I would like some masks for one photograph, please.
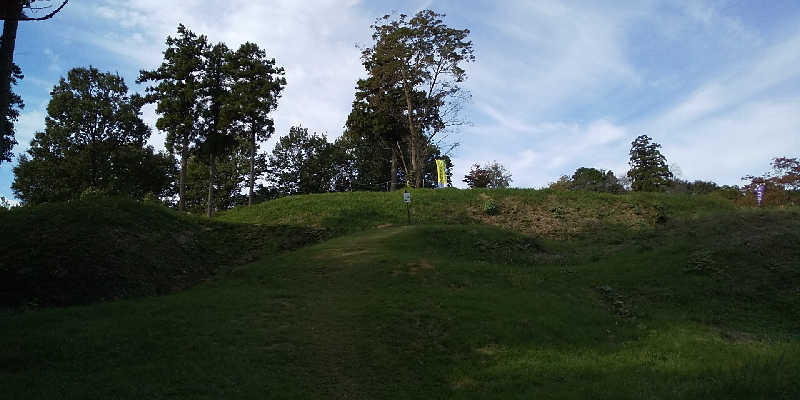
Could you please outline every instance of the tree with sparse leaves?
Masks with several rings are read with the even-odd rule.
[[[632,190],[637,191],[653,192],[662,190],[668,186],[670,181],[673,177],[666,163],[666,159],[659,150],[661,145],[652,141],[650,137],[646,135],[639,135],[632,143],[629,165],[632,167],[627,174],[631,181]]]
[[[372,26],[374,44],[362,50],[362,61],[369,77],[363,81],[366,90],[376,93],[380,96],[394,96],[398,93],[403,106],[402,111],[389,107],[395,119],[404,121],[405,129],[404,144],[408,149],[408,160],[403,162],[405,174],[415,187],[422,187],[426,152],[434,144],[453,126],[463,124],[458,113],[470,95],[460,86],[466,77],[464,64],[474,61],[472,42],[467,40],[470,31],[450,28],[442,20],[445,15],[424,9],[411,18],[404,14],[395,17],[388,15],[377,19]]]
[[[141,70],[136,83],[151,82],[155,84],[147,88],[146,101],[157,103],[156,111],[160,116],[156,123],[158,129],[167,132],[166,147],[170,153],[180,155],[181,170],[179,182],[179,210],[183,210],[187,164],[200,130],[201,78],[204,69],[203,55],[208,49],[207,38],[203,35],[198,36],[181,24],[179,24],[176,37],[168,36],[166,40],[167,48],[164,52],[164,60],[157,69],[151,71]]]
[[[501,164],[495,161],[495,162],[483,165],[475,163],[463,180],[471,188],[483,188],[500,189],[507,188],[512,181],[510,172],[505,169]]]
[[[19,164],[14,169],[15,179],[12,186],[16,196],[26,205],[79,198],[83,192],[99,192],[142,199],[148,193],[157,196],[169,196],[171,170],[174,166],[173,159],[163,154],[157,154],[146,143],[151,131],[141,119],[142,100],[136,95],[130,95],[124,81],[119,75],[101,72],[94,68],[73,68],[52,90],[43,132],[36,133],[27,154],[20,157]]]

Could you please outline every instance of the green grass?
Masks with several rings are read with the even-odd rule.
[[[190,289],[171,294],[57,309],[0,311],[0,385],[6,398],[200,398],[506,398],[693,399],[698,398],[795,399],[800,393],[800,214],[797,210],[739,210],[718,199],[652,195],[615,196],[534,191],[474,192],[468,191],[424,191],[414,194],[418,224],[408,227],[394,213],[394,197],[384,194],[324,195],[286,199],[227,213],[222,219],[289,224],[297,228],[326,228],[336,238],[295,250],[280,252],[225,272]],[[514,219],[523,217],[563,225],[534,234]],[[502,206],[498,216],[482,216],[482,203],[488,194]],[[353,219],[360,208],[366,217]]]
[[[176,212],[159,205],[112,198],[101,198],[88,201],[75,201],[14,209],[0,214],[4,237],[0,244],[0,305],[71,305],[117,298],[165,293],[191,286],[227,267],[240,264],[287,249],[297,248],[326,236],[325,232],[308,228],[232,223],[206,219]]]

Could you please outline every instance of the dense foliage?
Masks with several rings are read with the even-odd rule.
[[[157,196],[169,196],[171,187],[168,177],[173,166],[172,158],[156,152],[146,143],[151,131],[140,118],[142,103],[137,95],[130,95],[123,79],[115,74],[101,72],[93,67],[72,69],[54,88],[48,105],[45,130],[36,134],[27,153],[20,157],[18,166],[14,168],[15,178],[12,187],[17,197],[26,204],[33,204],[79,198],[83,192],[96,192],[142,198],[148,193]]]
[[[629,165],[632,167],[627,174],[631,181],[631,186],[634,191],[659,191],[664,189],[669,183],[673,176],[666,163],[666,159],[659,150],[661,145],[651,141],[652,139],[646,135],[639,135],[632,143]]]
[[[344,155],[337,146],[327,141],[326,136],[309,133],[307,128],[299,127],[292,127],[288,135],[281,137],[273,150],[268,162],[267,179],[279,194],[283,196],[297,194],[322,193],[344,189],[348,182],[347,177],[339,173],[347,170],[341,167],[344,160]]]
[[[395,18],[389,15],[377,19],[372,26],[374,44],[362,50],[362,61],[369,77],[359,82],[359,92],[364,93],[362,97],[374,112],[380,113],[387,124],[393,128],[384,137],[392,148],[402,145],[408,150],[398,151],[395,156],[408,155],[403,160],[402,165],[409,182],[416,187],[421,187],[423,183],[424,164],[428,150],[449,128],[463,123],[459,116],[459,111],[469,95],[460,85],[466,77],[465,64],[474,61],[472,42],[467,40],[469,29],[460,30],[448,27],[443,21],[444,15],[430,10],[422,10],[409,19],[407,15],[401,14]],[[392,127],[399,123],[404,127],[402,135]]]
[[[605,171],[601,169],[582,167],[575,171],[570,180],[570,189],[575,190],[584,190],[600,192],[615,193],[620,193],[625,190],[612,171]]]

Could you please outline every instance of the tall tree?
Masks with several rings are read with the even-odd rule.
[[[404,108],[401,90],[389,87],[385,90],[374,86],[367,80],[362,79],[357,83],[355,99],[346,123],[346,129],[342,137],[342,143],[350,148],[356,164],[357,176],[356,186],[360,189],[383,190],[385,181],[390,183],[390,190],[395,190],[398,185],[398,172],[400,160],[404,160],[403,155],[405,146],[401,146],[407,132],[402,115]]]
[[[168,36],[166,40],[167,48],[164,52],[164,60],[157,69],[151,71],[141,70],[136,83],[152,82],[156,84],[146,89],[147,94],[145,98],[148,102],[157,102],[157,111],[160,115],[156,125],[158,129],[167,132],[166,147],[171,154],[180,154],[181,161],[179,187],[179,211],[184,209],[184,201],[187,164],[199,131],[200,80],[203,72],[203,55],[208,49],[207,38],[203,35],[198,36],[181,24],[179,24],[176,38]]]
[[[652,141],[650,137],[646,135],[639,135],[632,143],[629,164],[631,167],[627,174],[631,179],[631,186],[634,191],[658,191],[667,187],[673,176],[668,167],[665,158],[658,149],[662,146]]]
[[[15,179],[12,185],[15,195],[25,203],[36,203],[65,200],[78,197],[87,190],[140,198],[147,194],[164,195],[169,187],[169,170],[173,164],[169,158],[161,154],[154,154],[152,147],[145,146],[151,132],[140,116],[143,103],[137,95],[130,95],[123,79],[115,74],[101,72],[94,68],[73,68],[52,90],[43,132],[37,132],[26,155],[21,156],[18,166],[14,169]]]
[[[23,104],[21,98],[11,91],[11,85],[16,83],[23,77],[20,68],[14,64],[13,58],[15,49],[18,21],[45,20],[51,18],[67,4],[68,0],[64,0],[55,10],[41,17],[35,17],[26,15],[23,10],[40,9],[46,9],[50,7],[40,7],[35,4],[38,0],[5,0],[0,7],[0,17],[3,21],[3,31],[0,37],[0,163],[11,160],[11,150],[16,143],[14,126]]]
[[[429,10],[423,10],[410,19],[403,13],[397,19],[389,15],[377,19],[372,26],[374,45],[362,50],[362,61],[369,75],[365,82],[374,90],[389,92],[389,88],[400,89],[405,107],[403,114],[407,128],[406,142],[409,148],[409,161],[406,167],[406,175],[413,177],[414,186],[422,186],[424,163],[429,146],[449,127],[463,123],[458,113],[469,94],[459,85],[466,77],[464,64],[475,60],[471,41],[466,40],[470,30],[459,30],[448,27],[442,20],[445,15]]]
[[[274,124],[268,113],[276,108],[280,94],[286,84],[284,68],[276,66],[275,58],[270,59],[266,57],[266,52],[253,43],[248,42],[241,45],[231,58],[230,67],[233,80],[231,101],[228,106],[231,119],[237,122],[237,128],[246,138],[250,147],[250,166],[248,204],[252,205],[253,201],[256,173],[256,158],[259,142],[267,140],[274,132]]]
[[[211,217],[214,210],[214,190],[217,176],[216,167],[217,160],[231,151],[237,143],[236,139],[230,126],[230,117],[226,111],[226,106],[231,100],[230,91],[231,81],[228,64],[232,54],[225,44],[220,43],[204,51],[204,67],[203,78],[200,83],[201,103],[201,110],[200,114],[202,118],[198,149],[200,154],[208,161],[209,172],[208,187],[207,216]]]

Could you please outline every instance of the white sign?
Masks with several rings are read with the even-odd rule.
[[[410,203],[411,201],[411,193],[407,192],[405,192],[404,195],[403,200],[404,198],[404,203]]]

